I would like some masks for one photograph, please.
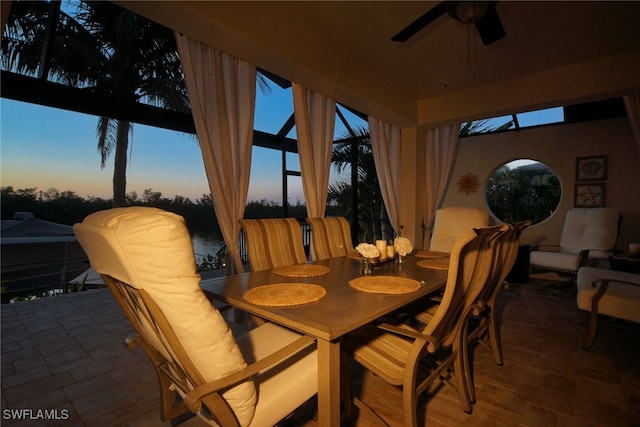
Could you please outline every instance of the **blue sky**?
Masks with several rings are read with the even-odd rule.
[[[9,100],[2,98],[0,102],[0,184],[18,189],[36,187],[40,192],[54,187],[60,191],[72,191],[81,197],[95,196],[110,199],[112,195],[111,183],[113,167],[112,158],[104,169],[100,169],[100,157],[97,151],[96,129],[98,117]],[[162,193],[163,197],[185,196],[193,201],[210,192],[196,138],[192,135],[135,124],[129,159],[127,179],[127,192],[136,191],[140,196],[147,187]],[[281,202],[281,152],[254,147],[248,200],[263,200]],[[273,84],[271,93],[265,94],[258,90],[256,103],[255,128],[275,134],[293,111],[291,89],[283,90]],[[304,202],[300,177],[289,177],[289,203]],[[288,170],[299,170],[297,156],[289,155],[287,159]],[[366,123],[347,112],[346,115],[352,126],[362,126]],[[336,135],[343,136],[345,129],[337,118],[336,123]],[[295,128],[289,136],[295,137]]]

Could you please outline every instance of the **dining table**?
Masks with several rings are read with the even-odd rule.
[[[338,426],[341,422],[341,407],[346,400],[341,400],[341,360],[340,341],[341,337],[398,309],[443,288],[446,283],[447,272],[439,269],[432,269],[419,267],[415,256],[406,256],[402,264],[396,260],[382,261],[374,265],[372,275],[363,275],[361,261],[352,256],[343,256],[309,263],[310,275],[296,273],[291,275],[284,274],[282,269],[272,269],[202,280],[201,287],[209,299],[220,301],[255,316],[291,329],[316,339],[318,371],[318,426]],[[294,287],[298,289],[313,291],[309,301],[287,305],[271,304],[267,301],[256,300],[252,297],[270,295],[260,291],[271,290],[275,291],[281,288]],[[369,283],[377,284],[375,288],[369,289],[355,285]]]

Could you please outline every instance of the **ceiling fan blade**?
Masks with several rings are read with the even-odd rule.
[[[484,45],[489,45],[503,38],[506,34],[499,17],[495,9],[495,3],[492,3],[482,18],[476,21],[475,25]]]
[[[443,1],[418,18],[390,39],[395,42],[404,42],[441,16],[447,11],[447,1]]]

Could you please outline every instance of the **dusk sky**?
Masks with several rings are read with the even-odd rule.
[[[104,169],[100,169],[100,157],[97,151],[97,129],[98,117],[4,99],[0,101],[0,155],[1,165],[0,180],[2,186],[11,186],[15,189],[36,187],[39,192],[53,187],[60,191],[72,191],[81,197],[95,196],[107,199],[112,198],[113,157]],[[194,201],[209,191],[201,155],[195,136],[136,124],[130,146],[127,180],[127,193],[136,191],[140,197],[146,188],[150,188],[168,198],[178,195],[187,197]],[[263,200],[281,202],[281,155],[279,151],[254,148],[248,200]],[[265,94],[257,90],[255,129],[276,133],[293,111],[291,89],[283,90],[273,84],[271,93]],[[289,177],[289,202],[304,202],[300,177]],[[289,155],[287,169],[299,170],[298,157]],[[346,112],[352,126],[364,126],[365,122]],[[344,136],[345,130],[337,118],[336,123],[336,136]],[[294,128],[290,137],[296,137]]]
[[[100,169],[100,157],[97,151],[96,129],[98,117],[9,100],[2,98],[0,104],[0,185],[18,189],[36,187],[38,192],[54,188],[60,191],[72,191],[82,198],[93,196],[110,199],[112,194],[113,157],[104,169]],[[140,197],[148,187],[168,199],[178,195],[190,198],[194,202],[209,191],[201,155],[195,136],[187,134],[135,124],[130,148],[127,181],[127,193],[136,191]],[[281,203],[281,152],[254,147],[248,201],[264,200]],[[283,89],[271,84],[272,92],[265,94],[257,90],[255,122],[256,129],[275,134],[293,111],[291,89]],[[563,120],[561,107],[519,115],[520,125],[526,126]],[[289,203],[304,202],[300,177],[289,177]],[[365,122],[343,109],[343,113],[354,127],[366,126]],[[299,170],[298,156],[288,155],[287,166],[289,170]],[[340,120],[336,119],[336,137],[343,137],[346,131]],[[496,119],[497,125],[510,120],[510,116]],[[341,179],[350,179],[348,170]],[[337,178],[332,169],[331,182]],[[289,136],[295,138],[295,127]]]

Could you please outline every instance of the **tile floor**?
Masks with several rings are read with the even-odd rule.
[[[504,366],[495,365],[488,351],[480,346],[473,351],[477,401],[470,416],[461,411],[453,393],[444,386],[423,399],[419,408],[420,425],[441,426],[640,426],[640,325],[603,325],[592,350],[588,352],[580,348],[587,329],[580,324],[587,318],[576,310],[573,296],[551,294],[543,290],[538,280],[523,284],[515,284],[501,293]],[[154,372],[141,348],[128,351],[122,344],[123,338],[133,331],[107,290],[103,289],[14,304],[6,304],[1,306],[2,424],[16,426],[161,426],[158,407],[159,395]],[[392,426],[402,426],[401,393],[378,378],[357,368],[351,371],[353,392],[375,409]],[[18,415],[30,415],[21,409],[30,410],[31,418],[44,417],[44,411],[59,420],[17,420]],[[315,426],[314,420],[300,416],[287,425]],[[364,414],[354,424],[358,427],[377,425]],[[204,425],[198,418],[183,421],[182,426]],[[247,325],[232,325],[238,332]]]

